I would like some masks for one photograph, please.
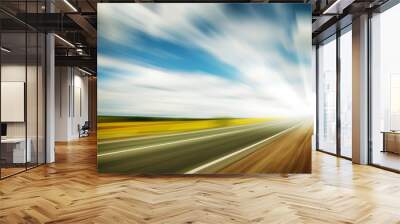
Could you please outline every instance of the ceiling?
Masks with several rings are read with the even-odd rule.
[[[97,26],[97,3],[110,2],[164,2],[166,1],[101,0],[49,0],[46,8],[46,0],[1,0],[0,5],[0,19],[3,32],[8,33],[5,37],[15,41],[16,43],[21,41],[17,33],[23,31],[27,28],[34,31],[45,32],[55,32],[58,36],[55,41],[56,47],[56,65],[62,65],[79,66],[96,73],[96,52],[97,46],[96,42]],[[219,1],[223,2],[277,2],[282,3],[286,2],[297,3],[308,3],[312,4],[313,14],[312,20],[313,26],[313,43],[315,44],[336,32],[337,27],[348,25],[352,21],[351,17],[367,10],[372,9],[386,2],[387,0],[288,0],[278,0],[262,1],[258,0],[246,1],[234,1]],[[202,1],[198,0],[193,2],[216,2],[214,1]]]

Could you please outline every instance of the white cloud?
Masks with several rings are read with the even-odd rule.
[[[307,110],[300,99],[287,83],[277,80],[259,82],[258,77],[253,78],[260,83],[256,85],[236,82],[221,78],[210,74],[173,72],[157,68],[145,67],[100,56],[98,61],[102,68],[117,68],[121,71],[116,78],[99,83],[100,113],[105,114],[143,115],[162,116],[195,117],[261,117],[270,115],[281,116],[292,116],[294,111],[299,113],[294,115],[305,114]]]

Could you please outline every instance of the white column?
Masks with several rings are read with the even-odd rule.
[[[362,15],[354,19],[353,18],[352,31],[352,71],[353,75],[352,82],[352,93],[353,97],[352,102],[352,162],[359,164],[367,164],[368,160],[368,15]]]
[[[46,146],[47,144],[46,153],[46,163],[51,163],[55,161],[55,146],[54,142],[55,128],[55,55],[54,51],[55,46],[54,39],[54,34],[47,34],[46,39],[47,50],[46,55],[47,64],[46,71],[46,103]]]
[[[46,35],[46,163],[50,163],[55,162],[55,146],[54,142],[55,130],[55,43],[54,34],[50,33]],[[46,12],[54,12],[54,6],[51,1],[46,1]]]

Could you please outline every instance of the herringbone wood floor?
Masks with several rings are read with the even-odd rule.
[[[101,175],[96,172],[96,147],[94,138],[88,138],[82,141],[57,145],[57,163],[40,167],[10,178],[0,181],[0,223],[179,223],[388,223],[400,223],[400,175],[367,166],[352,165],[350,161],[345,160],[317,152],[313,153],[313,175],[277,175],[236,177],[135,177],[112,175]]]

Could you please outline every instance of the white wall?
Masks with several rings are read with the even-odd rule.
[[[68,122],[69,110],[68,112],[69,105],[68,100],[69,102],[69,96],[68,96],[70,81],[69,68],[65,67],[56,67],[55,70],[55,141],[64,141],[68,140],[69,126]]]
[[[36,66],[29,66],[25,67],[25,65],[11,64],[6,64],[1,66],[1,76],[2,74],[1,81],[4,82],[14,81],[23,82],[27,83],[25,79],[26,73],[27,68],[27,76],[28,80],[27,95],[27,108],[28,130],[31,126],[33,131],[34,129],[36,135],[36,122],[37,118],[36,111],[37,102],[36,95]],[[25,122],[8,122],[8,137],[21,137],[25,136]],[[3,111],[7,108],[2,108]],[[29,132],[28,135],[29,138]]]
[[[56,85],[55,98],[55,121],[56,125],[55,138],[56,141],[67,141],[79,138],[78,125],[83,125],[88,119],[88,77],[86,76],[76,68],[68,67],[56,67],[56,80],[55,87]]]
[[[7,65],[2,65],[1,68],[1,81],[16,81],[25,82],[25,73],[26,75],[25,68],[26,70],[25,65],[11,64]],[[7,137],[25,137],[25,123],[23,122],[11,122],[7,123]],[[2,108],[0,109],[4,110],[7,108]]]
[[[27,136],[31,145],[30,146],[32,153],[32,161],[36,163],[36,157],[39,158],[39,163],[44,163],[44,153],[45,141],[44,137],[45,133],[44,106],[44,75],[41,67],[32,66],[28,65],[27,67],[23,64],[3,64],[1,67],[1,82],[24,82],[26,85],[26,107],[20,108],[23,110],[22,113],[26,112],[27,120],[20,122],[7,122],[7,138],[23,138]],[[1,110],[10,110],[10,108],[1,108]],[[36,153],[40,153],[38,157]],[[3,95],[2,98],[7,97]]]
[[[79,137],[78,126],[79,125],[83,126],[82,125],[86,122],[84,121],[88,121],[88,76],[84,76],[80,75],[83,73],[78,73],[78,76],[75,72],[74,79],[74,93],[75,95],[73,96],[75,103],[74,101],[74,106],[72,109],[72,115],[71,125],[72,127],[71,134],[74,138]]]

